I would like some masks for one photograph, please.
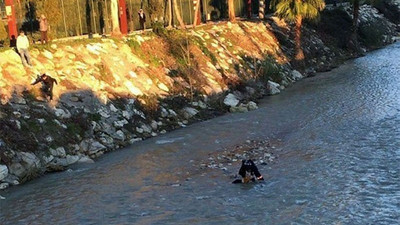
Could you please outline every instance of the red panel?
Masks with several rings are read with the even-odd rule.
[[[126,4],[125,0],[119,0],[119,11],[120,23],[120,27],[121,33],[125,35],[128,34],[128,26],[127,21],[126,8]]]
[[[16,22],[15,9],[13,0],[5,0],[6,10],[8,22],[8,23],[9,36],[10,40],[13,34],[16,38],[17,36],[17,29]]]

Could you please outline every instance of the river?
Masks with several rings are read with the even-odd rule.
[[[400,42],[370,53],[364,57],[349,61],[337,69],[304,80],[285,90],[282,94],[261,100],[259,109],[243,114],[230,114],[183,128],[142,142],[99,158],[95,164],[77,166],[66,172],[50,174],[23,185],[11,188],[1,193],[6,199],[0,201],[0,224],[8,225],[25,224],[206,224],[370,224],[400,224]],[[275,143],[273,153],[277,158],[274,163],[258,166],[265,179],[264,183],[245,185],[231,184],[231,174],[237,173],[241,163],[235,162],[225,171],[218,169],[200,168],[199,164],[213,154],[244,143],[248,140],[268,140]]]

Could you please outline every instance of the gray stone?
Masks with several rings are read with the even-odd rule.
[[[162,106],[161,111],[161,117],[165,118],[169,115],[168,111],[164,108]]]
[[[129,142],[131,144],[133,144],[134,143],[142,140],[142,138],[132,138],[134,139],[130,139]]]
[[[71,117],[71,114],[68,110],[64,109],[55,109],[55,112],[54,112],[57,117],[63,119],[67,119]]]
[[[106,149],[106,147],[97,141],[95,141],[92,139],[85,139],[87,140],[83,140],[80,144],[80,150],[81,152],[91,154],[89,155],[95,154],[100,151],[102,151]]]
[[[5,165],[0,165],[0,181],[7,177],[8,175],[8,171],[9,173],[8,167]]]
[[[124,133],[120,130],[118,130],[115,134],[114,136],[113,134],[113,137],[121,141],[124,141],[126,137]]]
[[[158,126],[158,123],[154,120],[152,120],[150,125],[152,129],[153,130],[157,130]]]
[[[239,106],[231,107],[230,110],[231,113],[241,113],[248,112],[248,109],[246,105],[240,104]]]
[[[132,118],[132,113],[131,113],[127,111],[123,111],[122,114],[124,118],[128,120]]]
[[[256,103],[252,101],[250,101],[247,105],[248,110],[250,111],[258,109],[258,107]]]
[[[9,173],[18,177],[23,177],[25,176],[27,172],[21,163],[12,163],[9,167]]]
[[[101,115],[101,116],[105,118],[109,118],[110,116],[110,114],[104,109],[100,109],[97,113]]]
[[[50,149],[50,151],[51,155],[52,155],[56,157],[64,158],[66,155],[66,153],[64,147],[59,147],[55,149]]]
[[[54,139],[49,135],[50,136],[46,136],[45,138],[48,143],[53,142]]]
[[[185,118],[185,119],[189,119],[198,114],[199,112],[199,111],[193,108],[189,107],[186,107],[182,110],[184,110],[183,114]]]
[[[114,146],[114,142],[113,138],[105,134],[103,134],[99,139],[101,143],[109,147],[113,147]]]
[[[267,88],[269,95],[275,95],[280,93],[279,85],[280,87],[280,85],[274,82],[270,81],[268,81],[267,86]]]
[[[3,190],[8,188],[9,186],[9,184],[7,183],[0,183],[0,190]]]
[[[70,165],[71,165],[79,161],[80,159],[80,157],[76,155],[67,155],[66,158],[67,164]]]
[[[167,111],[169,112],[169,116],[172,117],[176,117],[177,115],[177,114],[174,110],[170,109]]]
[[[138,127],[136,127],[136,131],[141,134],[145,131],[141,128],[139,127]]]
[[[40,124],[43,124],[47,121],[45,119],[41,118],[39,119],[37,119]]]
[[[237,106],[239,103],[239,101],[236,96],[230,93],[230,94],[227,95],[224,100],[224,104],[228,106],[233,107]]]
[[[119,110],[112,104],[110,104],[110,108],[111,112],[118,112]]]
[[[82,156],[78,161],[78,163],[94,163],[94,160],[93,160],[87,156]]]
[[[19,179],[18,177],[12,174],[9,174],[3,181],[3,182],[13,185],[18,185],[20,184]]]
[[[40,161],[38,157],[35,154],[27,152],[19,152],[21,153],[17,153],[21,156],[21,159],[25,167],[26,165],[27,169],[38,168],[40,167]]]
[[[148,125],[146,124],[142,124],[141,128],[142,128],[144,133],[151,133],[152,132],[152,128]]]
[[[54,158],[54,156],[52,155],[48,156],[49,157],[45,156],[42,156],[42,161],[43,159],[44,164],[49,164]]]
[[[128,124],[128,121],[124,119],[119,121],[114,121],[114,127],[118,128],[122,128],[124,125]]]

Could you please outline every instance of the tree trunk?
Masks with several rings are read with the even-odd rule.
[[[229,20],[232,22],[236,21],[236,19],[234,7],[234,0],[228,0],[228,8]]]
[[[186,29],[185,25],[181,16],[177,2],[177,0],[172,0],[173,2],[174,11],[176,16],[181,28],[184,29]]]
[[[358,30],[358,26],[359,10],[360,4],[359,0],[354,0],[353,3],[353,16],[352,29],[352,33],[350,42],[350,47],[354,49],[355,51],[359,51],[359,45],[357,36]]]
[[[301,36],[302,30],[301,32],[302,26],[302,16],[298,15],[297,17],[296,15],[295,36],[295,48],[296,54],[295,59],[296,61],[300,61],[304,60],[304,53],[301,46]]]
[[[114,36],[120,36],[121,34],[120,28],[119,25],[119,11],[118,4],[117,0],[111,0],[111,10],[112,28],[112,33],[110,33]]]
[[[166,28],[171,29],[172,27],[173,15],[172,4],[172,0],[168,0],[168,8],[169,16],[168,27]]]
[[[201,17],[200,12],[200,0],[197,0],[197,2],[195,6],[194,20],[193,24],[194,28],[195,26],[200,24],[201,20],[200,22]]]

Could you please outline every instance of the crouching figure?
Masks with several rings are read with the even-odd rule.
[[[249,183],[250,181],[255,182],[256,180],[259,181],[264,180],[263,176],[262,176],[258,170],[258,169],[254,162],[250,159],[248,160],[242,160],[242,164],[240,169],[239,170],[239,175],[243,178],[241,179],[237,179],[232,183]]]
[[[45,74],[41,74],[43,75],[38,75],[36,79],[31,85],[34,85],[40,82],[42,83],[42,85],[41,89],[43,96],[47,99],[49,96],[51,101],[53,98],[53,89],[54,83],[57,84],[58,84],[56,80],[50,76]]]

